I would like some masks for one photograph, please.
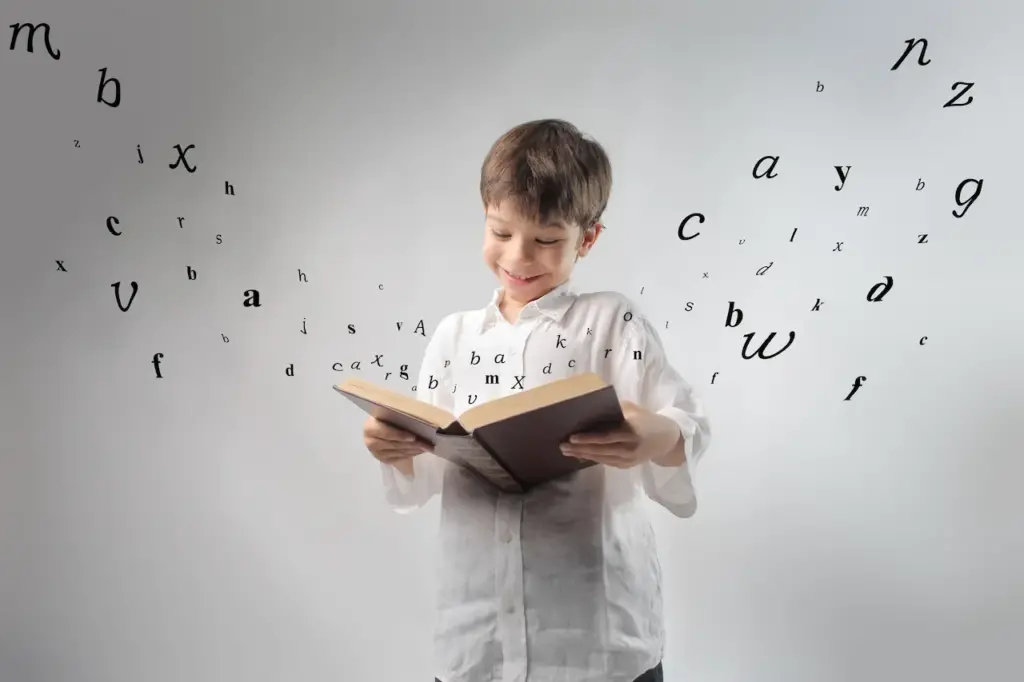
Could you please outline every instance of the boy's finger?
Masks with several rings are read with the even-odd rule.
[[[584,451],[564,452],[566,456],[573,457],[580,460],[587,461],[592,461],[609,466],[620,467],[629,466],[634,461],[632,457],[625,453],[613,451],[604,451],[598,452],[592,451]]]
[[[423,448],[413,443],[401,443],[401,444],[390,441],[379,441],[374,444],[373,449],[383,453],[400,452],[417,452],[422,451]]]
[[[377,453],[379,458],[388,462],[396,460],[407,459],[418,455],[422,453],[422,450],[418,449],[408,449],[406,450],[379,450]]]
[[[375,450],[382,452],[403,452],[418,453],[429,450],[432,451],[432,447],[429,443],[421,441],[409,442],[400,442],[383,440],[379,440],[373,444]]]
[[[583,432],[571,435],[568,440],[569,444],[607,444],[627,441],[633,435],[629,431],[622,429],[611,429],[613,430],[601,431]]]
[[[368,434],[379,439],[398,442],[412,442],[416,440],[415,435],[406,431],[383,422],[378,421],[367,428]]]
[[[561,450],[565,454],[590,458],[597,457],[624,457],[629,455],[628,448],[623,447],[622,443],[603,443],[571,444],[561,444]]]
[[[399,441],[384,439],[370,438],[368,443],[377,449],[386,450],[411,450],[422,449],[422,443],[417,441]]]
[[[399,460],[408,459],[422,454],[422,450],[415,450],[411,449],[405,450],[383,450],[377,449],[372,451],[376,458],[384,462],[388,463]]]

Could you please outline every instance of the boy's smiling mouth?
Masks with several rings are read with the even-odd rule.
[[[527,283],[531,282],[541,276],[537,275],[528,277],[521,277],[514,274],[502,267],[501,269],[510,280],[517,283]]]

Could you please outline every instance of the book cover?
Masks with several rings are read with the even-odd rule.
[[[434,445],[434,454],[472,471],[490,484],[505,492],[518,493],[596,464],[564,456],[559,445],[574,433],[614,427],[625,420],[615,390],[596,373],[582,373],[477,405],[467,410],[457,418],[446,410],[355,377],[333,387],[365,412],[380,420],[412,433]]]

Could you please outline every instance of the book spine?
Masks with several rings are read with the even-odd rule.
[[[470,435],[474,440],[482,449],[486,451],[494,463],[505,473],[508,478],[510,487],[514,482],[514,486],[509,489],[501,488],[507,492],[526,492],[528,488],[523,481],[513,474],[511,470],[499,455],[497,454],[496,449],[491,446],[481,434],[475,432]]]
[[[505,467],[486,445],[471,436],[456,436],[439,434],[435,448],[436,454],[458,465],[471,470],[504,492],[517,493],[524,492],[524,486]]]

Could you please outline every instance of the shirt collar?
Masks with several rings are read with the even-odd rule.
[[[578,294],[570,279],[561,284],[543,296],[527,304],[520,313],[520,319],[528,319],[537,315],[543,315],[558,323],[574,302]],[[480,332],[482,333],[493,327],[497,322],[504,319],[498,307],[504,293],[503,288],[499,287],[494,290],[490,301],[484,311]]]

